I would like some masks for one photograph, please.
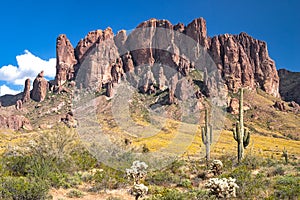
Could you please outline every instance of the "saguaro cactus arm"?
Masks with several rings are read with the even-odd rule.
[[[248,128],[244,128],[244,132],[243,143],[245,149],[249,144],[250,142],[250,133]]]

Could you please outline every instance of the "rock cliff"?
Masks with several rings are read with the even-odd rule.
[[[300,104],[300,94],[299,90],[300,86],[300,72],[291,72],[287,70],[283,69],[279,69],[278,72],[280,79],[279,90],[280,94],[285,101],[294,101]]]
[[[215,65],[218,72],[213,72],[212,68],[208,69],[208,83],[210,84],[209,93],[213,94],[217,86],[218,78],[223,79],[226,85],[226,90],[235,92],[242,86],[251,89],[261,88],[268,93],[276,97],[280,97],[279,90],[279,79],[274,61],[269,57],[266,42],[255,39],[245,33],[241,33],[237,35],[226,34],[212,37],[207,36],[206,22],[202,17],[194,20],[186,26],[180,23],[176,25],[172,25],[168,20],[163,20],[151,19],[138,25],[129,35],[123,30],[114,35],[111,29],[90,31],[84,39],[81,39],[74,50],[64,34],[58,37],[57,45],[57,79],[61,83],[76,76],[76,80],[84,87],[88,88],[92,87],[100,89],[110,82],[115,83],[119,83],[122,78],[126,78],[136,85],[142,92],[146,92],[153,85],[159,85],[159,89],[170,87],[172,78],[176,72],[180,72],[183,77],[187,76],[192,69],[196,68],[202,70],[211,65]],[[178,79],[176,83],[172,82],[178,95],[183,93],[180,90],[184,88],[184,84]],[[139,77],[133,79],[132,72]],[[180,82],[177,90],[176,88],[177,82]],[[217,75],[213,78],[211,74]]]

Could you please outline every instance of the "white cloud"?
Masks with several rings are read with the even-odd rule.
[[[11,84],[16,85],[24,85],[25,79],[30,78],[32,82],[37,75],[37,74],[43,70],[44,72],[44,76],[46,76],[50,78],[54,78],[55,77],[56,69],[56,58],[51,58],[47,61],[40,58],[34,55],[30,52],[26,50],[25,49],[24,54],[16,56],[17,64],[18,66],[9,65],[0,67],[0,80],[5,81]]]
[[[5,85],[1,85],[3,86],[0,86],[0,96],[7,94],[12,94],[12,95],[20,93],[21,91],[14,90]]]

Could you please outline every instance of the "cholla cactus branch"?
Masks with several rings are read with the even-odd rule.
[[[142,179],[146,178],[147,173],[146,169],[147,171],[148,165],[144,162],[138,161],[134,161],[131,167],[132,168],[126,169],[126,174],[128,178],[133,180],[133,185],[129,192],[130,192],[131,195],[135,196],[135,199],[137,200],[141,197],[148,193],[148,187],[143,184],[140,183]]]
[[[213,173],[215,175],[220,175],[222,172],[223,167],[223,163],[219,160],[213,160],[210,164],[209,168],[209,172]]]

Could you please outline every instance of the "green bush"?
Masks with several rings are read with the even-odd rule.
[[[127,183],[127,179],[124,178],[124,174],[120,171],[111,168],[105,167],[104,168],[104,169],[100,171],[101,170],[96,171],[96,172],[93,176],[92,180],[93,180],[95,184],[94,185],[90,190],[90,192],[96,192],[100,190],[112,189],[116,189],[119,188]]]
[[[31,200],[35,199],[42,200],[47,198],[47,196],[49,188],[48,184],[44,181],[40,179],[32,178],[31,179],[24,177],[2,177],[1,180],[0,193],[0,197],[4,199],[25,200]]]
[[[282,199],[296,199],[300,197],[300,177],[286,176],[281,177],[277,178],[275,186],[274,185],[275,190],[274,194],[275,198]]]
[[[85,195],[80,191],[75,189],[70,190],[67,194],[67,197],[72,198],[81,198]]]
[[[188,200],[189,198],[186,194],[182,193],[179,191],[175,189],[166,189],[162,191],[162,193],[154,195],[152,197],[146,200]]]
[[[92,156],[87,150],[83,149],[79,149],[78,151],[72,153],[72,159],[79,170],[88,170],[92,168],[94,168],[97,163],[97,159]]]
[[[48,179],[50,183],[51,186],[55,188],[59,188],[62,187],[66,189],[70,188],[75,187],[81,183],[81,180],[79,176],[75,175],[73,176],[69,174],[65,173],[49,173]]]
[[[236,182],[239,187],[237,191],[237,197],[239,198],[250,199],[254,197],[258,197],[262,198],[265,196],[264,191],[269,187],[270,183],[264,176],[263,174],[259,173],[257,175],[253,176],[251,175],[251,171],[246,167],[248,166],[239,166],[230,173],[227,175],[223,175],[223,177],[227,177],[225,178],[231,177],[236,179]]]
[[[180,184],[180,177],[178,175],[174,174],[169,171],[159,171],[155,172],[149,173],[146,179],[147,182],[151,185],[163,185],[176,184]]]
[[[188,179],[185,179],[181,180],[180,184],[178,184],[178,186],[183,187],[189,189],[190,189],[192,188],[192,184],[190,180]]]
[[[272,168],[267,172],[267,176],[270,177],[281,175],[281,176],[284,175],[285,171],[284,170],[280,165],[279,167],[273,168]]]
[[[214,197],[212,197],[208,196],[208,192],[205,190],[190,190],[186,192],[182,192],[176,189],[170,189],[162,187],[154,186],[149,186],[149,189],[148,194],[151,195],[153,195],[145,200],[202,200],[209,199],[211,200],[216,198]]]

